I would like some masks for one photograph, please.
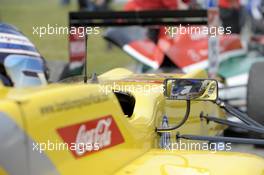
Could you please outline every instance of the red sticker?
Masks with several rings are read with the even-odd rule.
[[[57,129],[57,131],[61,137],[64,141],[64,142],[68,144],[68,147],[72,147],[68,150],[70,150],[76,159],[96,152],[101,150],[115,146],[124,142],[124,139],[117,125],[112,116],[106,116],[101,118],[81,123],[72,125]]]
[[[83,62],[86,56],[86,40],[85,36],[82,36],[82,35],[84,32],[82,28],[74,28],[76,32],[77,33],[70,33],[69,36],[69,46],[70,62]]]

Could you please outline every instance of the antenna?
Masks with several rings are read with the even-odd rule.
[[[91,83],[96,84],[98,84],[99,81],[96,73],[94,73],[92,74]]]
[[[88,49],[87,48],[88,34],[87,35],[85,31],[85,50],[84,65],[84,83],[87,83],[88,79],[87,66],[88,66],[87,63],[87,53]]]

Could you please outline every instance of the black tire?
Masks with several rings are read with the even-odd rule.
[[[258,62],[254,64],[253,64],[250,71],[249,76],[247,91],[247,112],[249,116],[258,122],[264,125],[264,62]],[[249,132],[249,137],[252,138],[264,139],[264,134],[260,134],[252,132]],[[260,146],[254,145],[258,148]],[[263,147],[262,145],[261,148]]]
[[[250,71],[249,76],[247,91],[247,109],[248,115],[254,119],[255,120],[264,125],[264,62],[256,62],[258,63],[253,64]]]

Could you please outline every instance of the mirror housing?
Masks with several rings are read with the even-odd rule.
[[[216,80],[212,79],[185,79],[169,78],[171,79],[166,79],[164,82],[164,93],[165,97],[169,100],[186,100],[205,101],[216,101],[218,98],[218,84]]]

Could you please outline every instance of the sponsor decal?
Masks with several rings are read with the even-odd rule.
[[[83,62],[85,58],[86,54],[86,37],[82,36],[81,33],[84,29],[80,30],[82,28],[76,28],[80,33],[73,33],[75,34],[70,33],[69,38],[70,44],[69,42],[70,54],[70,62]]]
[[[57,131],[61,138],[69,145],[75,144],[78,147],[75,149],[71,149],[71,151],[75,158],[79,158],[111,147],[115,146],[124,142],[124,139],[116,123],[111,115],[103,117],[93,120],[57,129]],[[86,145],[93,145],[95,149],[91,149],[91,147],[86,147]]]
[[[75,99],[72,99],[55,103],[56,104],[50,104],[40,107],[40,112],[42,115],[46,115],[52,113],[66,111],[78,108],[79,109],[81,108],[89,105],[101,103],[107,100],[108,98],[108,96],[104,94],[98,95],[92,95],[94,94],[87,96]]]

